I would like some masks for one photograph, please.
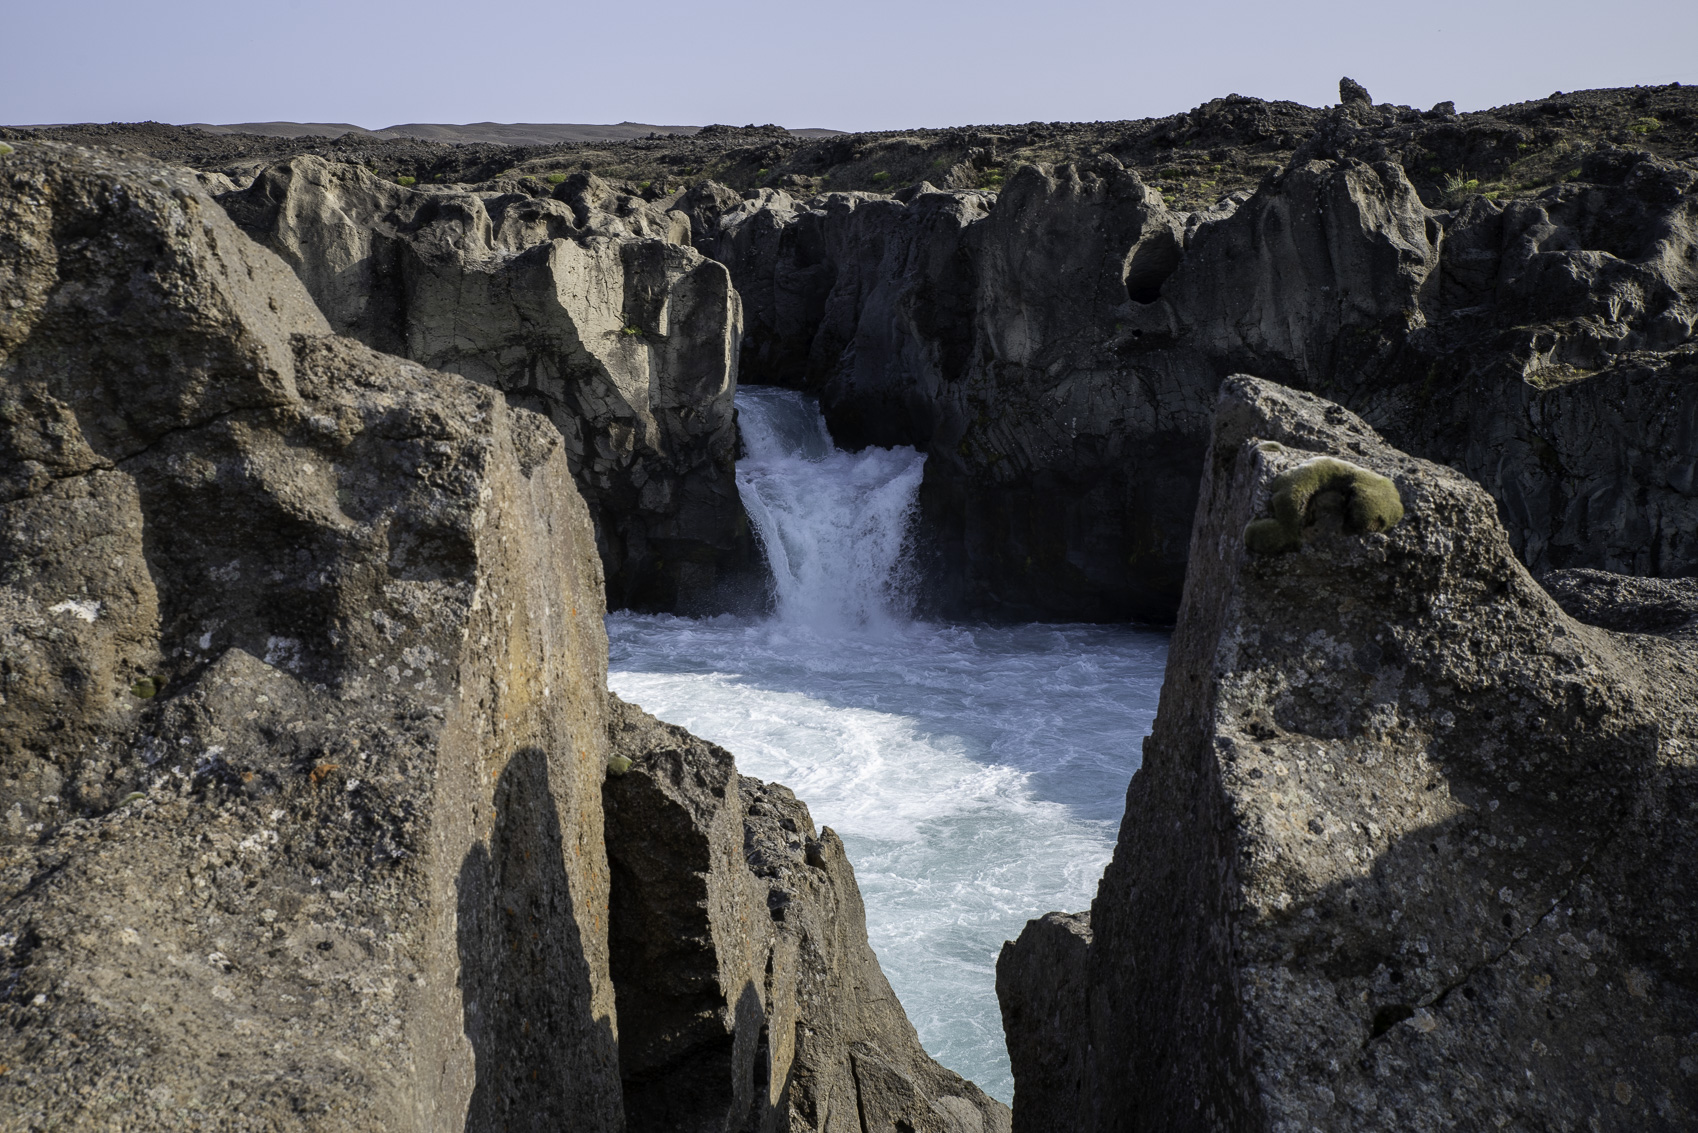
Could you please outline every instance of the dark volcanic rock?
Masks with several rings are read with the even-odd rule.
[[[1023,1133],[1071,1133],[1079,1128],[1079,1117],[1095,1104],[1085,1091],[1099,1084],[1087,1076],[1088,1052],[1076,1042],[1076,1031],[1089,1014],[1089,959],[1092,936],[1089,913],[1070,914],[1054,912],[1027,923],[1018,941],[1004,948],[997,961],[997,985],[1012,1073],[1019,1086],[1019,1122]],[[1041,1105],[1026,1105],[1024,1097],[1041,1098]]]
[[[1698,377],[1698,166],[1620,150],[1587,157],[1578,181],[1508,205],[1477,196],[1454,213],[1429,209],[1399,164],[1344,157],[1306,160],[1205,212],[1177,213],[1116,161],[1017,171],[994,201],[980,194],[829,195],[804,206],[779,193],[695,210],[697,246],[724,260],[749,300],[750,377],[813,389],[844,443],[919,444],[930,450],[921,505],[950,612],[1073,618],[1170,617],[1176,605],[1212,393],[1223,375],[1242,369],[1325,394],[1361,413],[1404,449],[1463,469],[1499,500],[1514,547],[1534,570],[1575,567],[1669,576],[1698,572],[1695,404],[1685,391]]]
[[[986,193],[915,191],[905,202],[862,194],[832,194],[805,205],[771,192],[719,211],[695,193],[697,245],[729,263],[746,297],[749,339],[744,372],[753,380],[784,382],[817,392],[841,445],[915,443],[930,450],[921,502],[928,536],[941,558],[942,604],[956,612],[1072,618],[1162,617],[1176,604],[1201,443],[1169,425],[1200,417],[1206,396],[1164,375],[1128,381],[1099,333],[1138,298],[1150,300],[1179,261],[1182,224],[1139,179],[1110,158],[1091,169],[1022,170],[995,201]]]
[[[806,806],[785,788],[738,775],[730,754],[613,697],[610,710],[611,751],[630,766],[604,786],[612,882],[611,947],[621,1025],[620,1055],[629,1125],[636,1130],[764,1131],[994,1133],[1008,1129],[1009,1110],[927,1057],[866,942],[864,913],[854,875],[837,835],[828,828],[816,832]]]
[[[1582,622],[1618,632],[1652,634],[1682,640],[1698,640],[1698,578],[1662,579],[1624,576],[1596,570],[1574,569],[1551,572],[1540,579],[1543,585],[1570,616]]]
[[[1345,76],[1339,83],[1339,94],[1341,104],[1361,104],[1372,107],[1373,101],[1368,91],[1363,85]]]
[[[552,424],[485,387],[336,338],[286,265],[243,235],[190,178],[158,165],[35,142],[0,160],[0,629],[5,677],[0,732],[0,1124],[9,1129],[465,1129],[620,1128],[600,787],[606,758],[603,609],[591,527]]]
[[[1454,471],[1401,454],[1340,406],[1266,382],[1235,376],[1221,391],[1192,544],[1191,565],[1156,724],[1129,792],[1118,847],[1091,909],[1084,1014],[1041,1031],[1051,1066],[1084,1066],[1082,1090],[1066,1075],[1016,1075],[1016,1129],[1051,1129],[1062,1111],[1079,1130],[1349,1130],[1466,1128],[1686,1129],[1698,1118],[1698,955],[1694,955],[1698,836],[1693,748],[1698,717],[1698,659],[1687,644],[1593,628],[1569,618],[1517,561],[1490,496]],[[1245,526],[1265,512],[1276,475],[1323,454],[1392,478],[1406,512],[1386,534],[1349,535],[1337,521],[1346,500],[1317,495],[1298,550],[1257,556],[1244,547]],[[1057,932],[1034,926],[1004,950],[999,986],[1009,1018],[1041,1018],[1056,1001],[1077,1002],[1075,961],[1053,979],[1040,969]]]
[[[383,350],[495,385],[514,403],[546,413],[565,436],[567,455],[597,528],[612,606],[694,610],[722,604],[725,578],[753,568],[755,551],[734,483],[733,401],[741,326],[740,303],[723,267],[689,248],[689,219],[579,175],[546,194],[509,182],[497,190],[413,189],[380,180],[359,166],[303,157],[263,170],[247,189],[220,197],[235,219],[293,266],[335,329]]]

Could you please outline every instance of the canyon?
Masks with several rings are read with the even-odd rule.
[[[0,131],[0,340],[4,481],[0,1128],[529,1128],[759,1130],[1686,1128],[1698,1108],[1693,969],[1692,634],[1698,527],[1698,96],[1679,86],[1571,94],[1470,115],[1379,104],[1348,79],[1328,110],[1231,97],[1155,122],[800,138],[758,126],[555,147],[218,135],[150,125]],[[906,558],[922,615],[947,621],[1172,623],[1162,699],[1091,909],[1036,916],[996,963],[1015,1096],[1012,1111],[928,1056],[868,943],[867,913],[841,838],[785,787],[739,774],[731,753],[608,693],[608,610],[702,616],[782,605],[785,591],[739,487],[739,382],[810,394],[842,450],[909,446],[923,455]],[[1274,499],[1322,456],[1353,468],[1293,505]],[[1245,528],[1291,506],[1289,543],[1246,545]],[[1400,506],[1363,525],[1368,490],[1386,482]]]

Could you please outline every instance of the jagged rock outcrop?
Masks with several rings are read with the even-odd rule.
[[[604,791],[612,880],[612,969],[621,1015],[620,1056],[627,1112],[633,1130],[758,1131],[996,1133],[1009,1127],[1008,1109],[927,1057],[869,947],[859,891],[841,842],[829,827],[816,832],[807,807],[785,788],[737,774],[731,754],[614,698],[609,713],[612,756],[627,769],[608,778]]]
[[[729,754],[607,698],[600,557],[556,427],[491,388],[336,337],[289,266],[242,233],[190,174],[143,160],[30,141],[0,166],[0,932],[0,1129],[510,1130],[791,1129],[997,1133],[1009,1111],[926,1057],[866,942],[864,910],[841,845],[784,788],[738,777]]]
[[[1020,1126],[1023,1132],[1048,1131],[1071,1133],[1080,1128],[1080,1116],[1095,1105],[1088,1092],[1100,1086],[1087,1072],[1091,1066],[1088,1048],[1076,1041],[1076,1031],[1089,1016],[1089,961],[1092,938],[1089,913],[1072,914],[1053,912],[1028,923],[1015,944],[1004,948],[998,958],[996,980],[1012,1074],[1020,1090]],[[1041,1099],[1041,1105],[1026,1104],[1025,1098]]]
[[[554,426],[489,388],[337,339],[287,266],[246,237],[188,175],[148,162],[35,142],[0,161],[0,424],[4,525],[0,634],[5,642],[0,749],[0,1126],[10,1129],[376,1129],[619,1128],[621,1123],[600,790],[606,758],[603,607],[592,531]]]
[[[1476,195],[1449,212],[1427,208],[1398,163],[1361,160],[1318,136],[1290,167],[1204,211],[1178,214],[1112,157],[1074,166],[1021,168],[994,199],[980,193],[831,194],[804,205],[772,191],[737,204],[700,189],[689,199],[697,246],[728,263],[739,289],[749,296],[750,377],[814,390],[843,443],[914,443],[929,449],[922,522],[941,555],[945,610],[1067,618],[1168,617],[1177,608],[1190,518],[1214,390],[1224,374],[1246,369],[1352,407],[1407,451],[1460,468],[1486,486],[1503,507],[1512,544],[1534,570],[1583,567],[1671,577],[1698,571],[1694,403],[1680,392],[1698,375],[1698,166],[1627,150],[1604,150],[1580,160],[1572,180],[1508,204]],[[1356,138],[1364,101],[1338,108],[1326,121]]]
[[[596,524],[610,600],[614,606],[687,610],[722,604],[725,578],[751,568],[755,554],[734,482],[735,433],[732,408],[741,326],[740,301],[723,267],[691,249],[689,217],[611,188],[591,175],[574,175],[543,196],[545,185],[511,181],[485,187],[406,187],[379,179],[361,167],[304,155],[262,170],[247,188],[219,197],[234,218],[293,267],[335,329],[382,350],[500,387],[512,403],[546,413],[566,438],[566,453]]]
[[[1008,1019],[1039,1019],[1038,1035],[1015,1034],[1015,1128],[1100,1130],[1687,1129],[1698,1117],[1697,792],[1698,677],[1691,645],[1655,635],[1614,633],[1571,619],[1519,563],[1489,494],[1454,471],[1398,452],[1342,407],[1265,381],[1235,376],[1221,390],[1191,548],[1190,568],[1156,724],[1129,792],[1118,845],[1091,909],[1085,955],[1051,978],[1040,959],[1056,946],[1056,917],[1033,923],[1001,958],[999,989]],[[1298,549],[1258,555],[1245,547],[1245,527],[1266,513],[1274,478],[1316,455],[1339,459],[1393,480],[1405,511],[1389,532],[1351,534],[1342,493],[1316,495]],[[1021,1047],[1040,1047],[1084,1080],[1026,1072]],[[1083,999],[1085,1010],[1057,1017],[1046,1005]]]
[[[1099,331],[1136,296],[1149,300],[1177,263],[1184,226],[1135,175],[1108,157],[1088,169],[1023,167],[997,198],[978,191],[937,192],[923,185],[896,198],[834,193],[804,205],[773,191],[736,206],[700,191],[680,203],[694,215],[697,246],[728,263],[748,303],[747,377],[802,386],[819,395],[840,445],[914,443],[931,451],[921,501],[946,609],[1013,616],[1160,617],[1178,599],[1200,441],[1169,425],[1196,417],[1207,395],[1161,376],[1127,381],[1102,354]]]

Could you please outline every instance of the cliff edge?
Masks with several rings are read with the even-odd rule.
[[[1457,472],[1398,453],[1354,415],[1313,395],[1238,375],[1221,388],[1192,539],[1189,572],[1156,723],[1130,790],[1118,844],[1088,917],[1035,920],[999,961],[999,982],[1016,1081],[1016,1130],[1682,1129],[1698,1118],[1698,953],[1694,731],[1698,724],[1698,657],[1678,637],[1612,632],[1570,617],[1516,560],[1491,497]]]
[[[839,844],[785,788],[739,777],[729,754],[608,698],[601,558],[560,430],[491,387],[338,338],[288,265],[239,229],[190,174],[141,159],[32,140],[0,158],[0,810],[0,1130],[500,1130],[1000,1133],[1009,1110],[927,1058],[870,952],[856,880]]]

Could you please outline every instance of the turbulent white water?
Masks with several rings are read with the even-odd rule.
[[[929,1053],[1007,1102],[1012,1090],[994,990],[995,954],[1033,915],[1087,907],[1111,850],[1126,788],[1154,714],[1166,651],[1166,634],[1124,627],[1037,624],[1009,627],[942,625],[909,620],[902,551],[924,458],[908,449],[839,453],[811,401],[789,391],[744,387],[737,396],[746,456],[739,464],[738,485],[774,568],[776,609],[767,619],[613,615],[608,620],[613,688],[628,699],[730,749],[743,772],[790,786],[845,841],[865,899],[872,945]]]

